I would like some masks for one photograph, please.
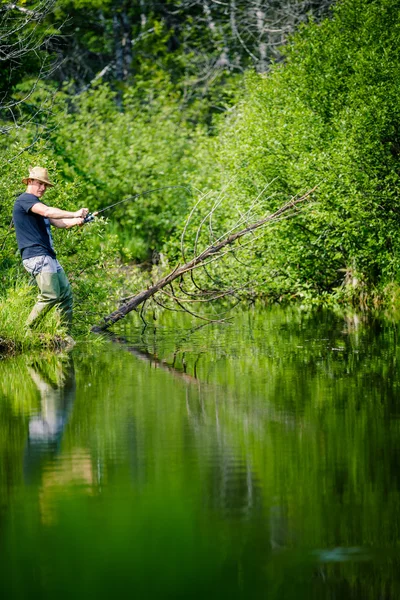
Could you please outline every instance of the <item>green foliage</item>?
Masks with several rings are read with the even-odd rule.
[[[210,2],[203,0],[149,0],[138,2],[123,0],[57,0],[52,14],[48,22],[62,25],[63,37],[55,41],[51,46],[63,60],[62,67],[51,76],[61,83],[71,82],[75,91],[80,91],[100,73],[121,93],[155,67],[167,75],[184,95],[186,107],[208,97],[206,119],[223,108],[226,84],[232,76],[242,72],[251,64],[261,71],[265,71],[273,59],[279,56],[282,42],[282,31],[290,32],[311,14],[318,20],[328,12],[332,0],[319,0],[304,4],[294,0],[283,3],[261,0],[255,5],[247,0],[236,0],[230,4],[222,2]]]
[[[136,57],[141,63],[134,82],[96,85],[72,97],[76,85],[70,80],[55,96],[53,85],[40,83],[29,96],[31,107],[23,105],[22,126],[8,131],[0,140],[2,210],[0,214],[0,294],[3,299],[23,274],[13,234],[8,231],[14,197],[22,191],[21,177],[33,163],[48,167],[58,186],[46,194],[46,203],[69,209],[87,205],[92,212],[132,195],[165,186],[191,186],[193,197],[184,187],[143,195],[104,214],[109,218],[82,229],[55,233],[59,257],[74,285],[79,332],[144,282],[135,273],[131,282],[118,261],[148,261],[161,253],[161,268],[180,259],[180,236],[185,222],[200,194],[205,194],[186,234],[187,257],[194,255],[196,239],[199,249],[228,232],[256,220],[294,196],[318,185],[312,204],[300,214],[243,241],[241,248],[209,266],[208,273],[195,272],[198,283],[238,289],[251,281],[247,294],[253,298],[301,298],[306,302],[331,303],[333,299],[344,302],[377,303],[397,290],[400,283],[400,249],[398,201],[400,156],[399,49],[400,19],[396,0],[344,0],[337,5],[332,19],[304,25],[285,49],[285,62],[277,64],[267,76],[248,72],[244,81],[239,77],[225,80],[220,98],[215,87],[206,92],[207,101],[194,94],[189,101],[177,71],[166,69],[166,55],[159,61]],[[60,3],[58,11],[90,10],[90,19],[101,11],[107,21],[117,6],[108,2]],[[154,10],[148,23],[156,39],[153,57],[173,38],[173,26],[157,18]],[[227,107],[240,93],[241,99],[235,108],[209,124],[215,105]],[[32,88],[31,77],[14,87],[13,94],[21,100]],[[219,204],[210,224],[198,235],[197,230],[215,200]],[[95,51],[97,34],[86,42]],[[131,9],[122,3],[119,9],[135,12],[137,7]],[[25,117],[37,113],[31,124]]]
[[[107,206],[134,194],[165,186],[184,186],[189,184],[194,173],[200,170],[205,159],[202,153],[202,144],[205,134],[201,127],[192,127],[188,116],[181,112],[179,99],[166,79],[152,82],[163,90],[154,94],[154,88],[142,87],[132,88],[124,97],[124,111],[119,110],[115,102],[115,94],[106,85],[81,95],[74,102],[73,109],[65,113],[53,137],[54,152],[58,159],[58,169],[60,176],[75,181],[80,178],[80,189],[81,201],[93,211]],[[190,192],[182,187],[144,195],[131,202],[124,203],[106,214],[113,222],[113,230],[121,241],[121,253],[125,258],[146,259],[156,250],[160,250],[164,242],[175,230],[187,208],[190,198]]]
[[[45,72],[49,67],[52,59],[48,49],[52,36],[59,31],[45,22],[50,13],[53,3],[52,1],[46,2],[39,0],[30,0],[21,7],[11,3],[1,2],[0,9],[1,45],[0,82],[0,118],[4,117],[12,123],[15,116],[15,111],[18,111],[17,98],[13,95],[14,87],[19,83],[26,80],[28,74]],[[29,96],[25,98],[28,104]]]
[[[247,75],[245,96],[220,136],[218,150],[230,194],[248,204],[259,194],[267,183],[272,182],[260,203],[260,210],[273,209],[285,197],[301,194],[318,183],[317,200],[310,211],[274,229],[266,236],[262,254],[257,260],[258,271],[274,273],[276,289],[298,294],[309,289],[314,294],[325,290],[340,294],[341,286],[351,283],[359,295],[363,285],[380,288],[390,280],[398,281],[400,276],[400,248],[398,204],[400,107],[399,98],[399,44],[400,20],[397,1],[389,0],[370,2],[358,0],[338,3],[333,19],[304,27],[287,49],[285,64],[276,66],[269,76]]]
[[[8,352],[34,350],[45,348],[49,348],[53,349],[60,345],[62,338],[65,337],[65,332],[61,324],[59,316],[56,311],[50,311],[40,328],[40,331],[30,330],[25,324],[27,318],[35,300],[34,288],[21,282],[13,288],[9,290],[6,294],[4,298],[0,298],[0,353]]]

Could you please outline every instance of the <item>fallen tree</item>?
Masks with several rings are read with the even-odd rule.
[[[212,217],[219,205],[219,201],[215,202],[212,207],[202,219],[197,229],[194,245],[194,258],[182,265],[178,264],[172,271],[152,285],[137,294],[122,299],[120,307],[103,318],[103,322],[91,328],[92,332],[99,333],[108,329],[138,307],[142,306],[141,317],[146,303],[151,297],[158,305],[164,307],[161,301],[155,298],[157,294],[161,293],[165,295],[175,303],[183,310],[196,317],[212,322],[221,322],[221,320],[209,319],[194,313],[184,305],[188,302],[208,302],[228,296],[233,296],[238,289],[204,289],[197,286],[197,293],[188,293],[183,286],[184,276],[188,274],[192,275],[193,271],[200,267],[206,268],[212,261],[219,260],[228,253],[234,251],[238,241],[242,238],[267,225],[298,214],[298,205],[308,200],[317,187],[317,185],[300,197],[291,199],[274,212],[240,229],[244,222],[248,222],[254,203],[250,208],[235,224],[231,229],[217,239],[213,239]],[[201,232],[206,223],[207,224],[212,241],[202,252],[196,252]],[[185,260],[183,240],[192,217],[198,206],[199,201],[191,211],[183,232],[181,247],[183,260]],[[173,284],[177,279],[179,289],[187,298],[178,297]],[[165,288],[169,288],[169,292],[165,292]]]

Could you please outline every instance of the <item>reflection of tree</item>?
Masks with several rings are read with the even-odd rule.
[[[246,456],[242,459],[238,458],[232,451],[232,449],[216,446],[212,457],[208,480],[207,492],[208,500],[212,507],[220,510],[225,515],[245,519],[250,519],[261,510],[262,504],[261,487],[251,467],[250,459]]]
[[[194,446],[198,447],[201,454],[205,453],[209,457],[206,488],[207,504],[221,512],[225,516],[249,520],[262,510],[262,497],[260,485],[252,467],[251,461],[248,455],[242,456],[237,450],[236,445],[230,435],[223,431],[220,423],[218,403],[215,403],[215,414],[211,424],[205,409],[202,397],[202,387],[198,385],[195,394],[191,394],[188,388],[186,396],[186,406],[190,431],[195,439]],[[214,433],[210,437],[210,431]]]
[[[113,341],[123,345],[126,350],[140,360],[148,362],[153,368],[160,368],[186,384],[186,409],[189,428],[185,426],[186,452],[191,452],[193,448],[197,448],[196,459],[201,466],[204,456],[208,457],[204,492],[207,505],[225,518],[235,518],[235,520],[260,522],[260,515],[264,509],[261,485],[255,471],[249,454],[240,452],[233,436],[223,427],[224,417],[221,418],[217,398],[211,412],[207,409],[205,399],[217,393],[233,401],[234,395],[222,386],[207,384],[197,379],[195,369],[192,375],[175,366],[175,355],[172,365],[160,359],[151,351],[137,348],[122,337],[110,336]],[[286,511],[280,506],[272,506],[260,535],[269,548],[275,550],[286,545],[288,537]],[[268,406],[263,402],[264,414],[268,415],[269,419],[283,424],[286,428],[293,429],[293,423],[289,416],[277,414],[272,406]],[[256,424],[248,413],[246,419],[247,427],[255,428]]]

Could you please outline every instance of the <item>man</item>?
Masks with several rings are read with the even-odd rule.
[[[75,212],[71,212],[48,206],[40,201],[48,187],[53,187],[46,168],[35,167],[30,169],[29,176],[21,181],[27,185],[26,192],[20,195],[14,204],[13,217],[18,246],[21,253],[24,267],[35,279],[39,289],[38,299],[27,320],[27,324],[32,327],[44,316],[49,309],[55,306],[59,309],[64,322],[70,332],[72,320],[72,310],[73,300],[71,287],[65,273],[56,257],[50,228],[50,224],[60,228],[68,228],[83,224],[85,218],[89,212],[87,208],[82,208]]]

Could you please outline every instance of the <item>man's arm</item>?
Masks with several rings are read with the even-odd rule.
[[[66,225],[61,225],[61,227],[70,227],[74,225],[81,224],[83,223],[83,220],[87,215],[89,211],[87,208],[82,208],[75,212],[66,211],[53,207],[47,206],[41,202],[37,202],[32,206],[30,210],[34,213],[47,218],[51,221],[57,221],[61,219],[74,220],[76,221],[72,224]],[[60,226],[56,223],[51,223],[56,226]],[[77,221],[79,219],[79,224]]]
[[[50,218],[49,220],[51,224],[52,225],[58,228],[63,228],[68,229],[75,226],[79,225],[83,225],[85,219],[81,218],[66,218],[60,219]]]

